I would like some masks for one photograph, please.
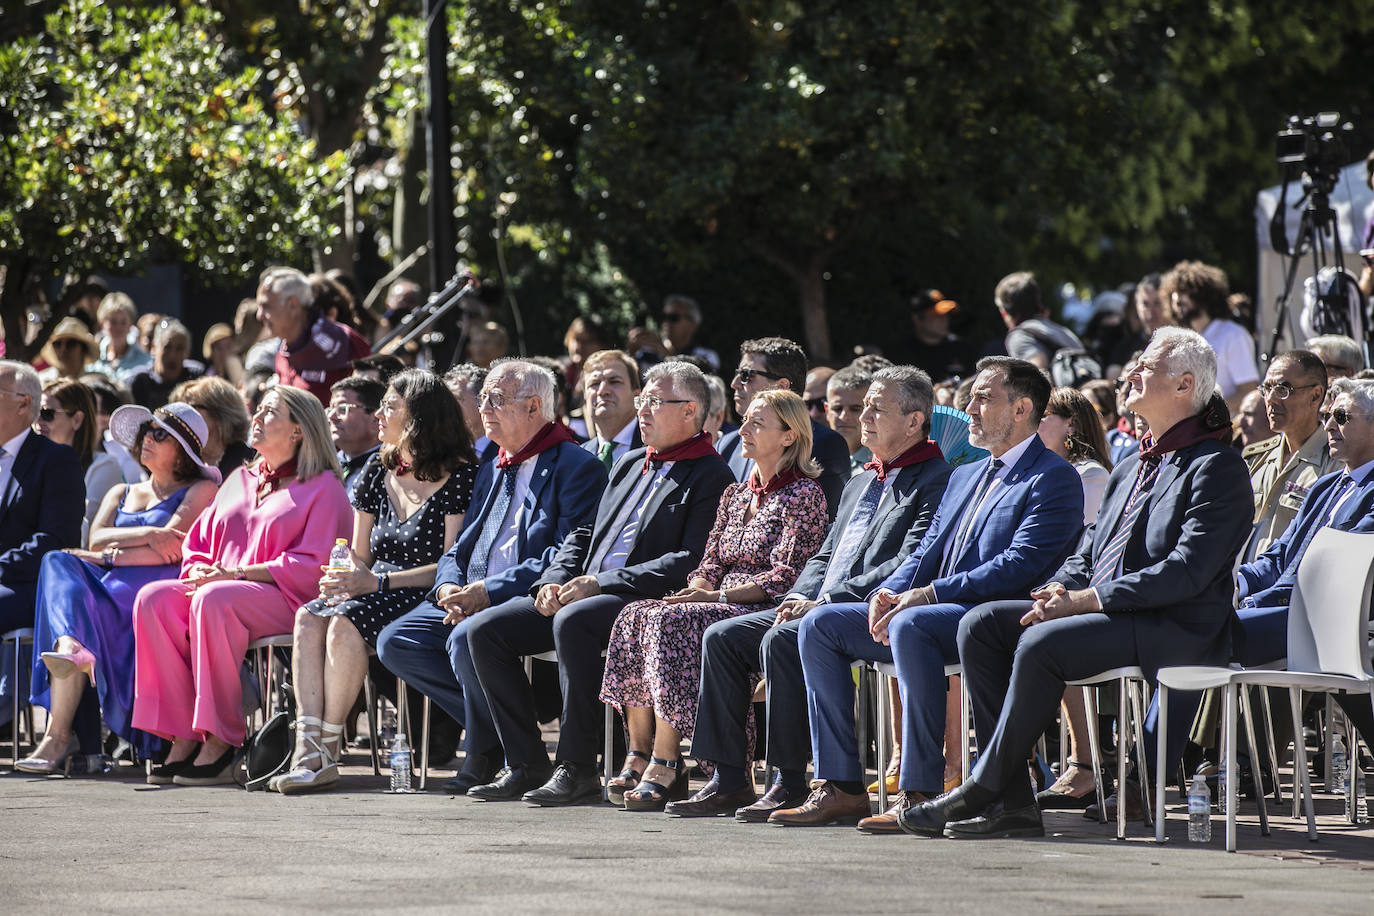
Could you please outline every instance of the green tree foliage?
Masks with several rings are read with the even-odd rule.
[[[260,74],[253,68],[231,69],[218,35],[219,17],[201,8],[106,7],[93,0],[75,0],[48,16],[42,34],[14,39],[0,47],[0,207],[0,265],[4,267],[3,320],[9,353],[23,355],[23,315],[31,285],[48,277],[77,275],[96,268],[131,273],[153,262],[181,262],[199,277],[220,281],[245,279],[271,261],[305,261],[311,246],[325,243],[331,230],[325,216],[336,203],[340,155],[317,162],[310,142],[263,104],[256,92]]]

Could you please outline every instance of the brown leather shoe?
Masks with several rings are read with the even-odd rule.
[[[805,797],[790,797],[782,785],[774,783],[765,794],[752,804],[740,808],[735,811],[736,818],[742,822],[759,823],[767,822],[771,814],[777,810],[797,807],[805,801]]]
[[[783,826],[826,826],[834,824],[855,824],[859,819],[871,816],[872,810],[868,793],[852,794],[841,791],[829,780],[812,780],[811,793],[803,804],[795,808],[775,810],[768,818],[768,823]]]
[[[931,799],[923,793],[902,791],[898,793],[888,810],[878,815],[863,818],[856,825],[858,830],[872,834],[898,834],[903,833],[898,823],[898,815],[902,811]]]
[[[732,813],[741,806],[754,802],[757,796],[752,784],[748,783],[740,788],[727,793],[719,793],[717,780],[712,779],[691,798],[666,804],[664,811],[667,815],[681,817],[713,817]]]

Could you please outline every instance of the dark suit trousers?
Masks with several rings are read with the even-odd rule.
[[[1024,627],[1018,622],[1032,607],[1031,601],[1002,601],[983,604],[970,611],[959,626],[958,643],[981,753],[970,778],[978,785],[1004,796],[1007,808],[1034,805],[1034,793],[1026,763],[1040,734],[1047,728],[1054,717],[1068,681],[1089,677],[1108,669],[1139,664],[1134,625],[1126,614],[1091,613]],[[1166,751],[1171,770],[1177,763],[1202,694],[1171,691]],[[1145,723],[1147,759],[1154,770],[1156,712],[1153,702]]]
[[[805,687],[798,645],[799,619],[774,626],[776,611],[769,609],[718,622],[709,627],[703,635],[703,658],[697,718],[692,747],[692,757],[746,768],[751,764],[745,729],[752,695],[751,674],[762,673],[766,678],[770,716],[766,724],[769,763],[782,769],[804,770],[809,755]]]
[[[34,626],[36,594],[36,583],[27,582],[10,585],[0,585],[0,634],[16,629]],[[27,698],[33,648],[27,643],[21,647],[19,669],[15,668],[14,654],[10,652],[0,653],[0,726],[10,720],[15,690],[19,690],[21,698]],[[48,651],[53,647],[43,647],[38,651]]]
[[[461,670],[466,695],[484,695],[508,763],[512,767],[547,764],[547,756],[539,729],[532,690],[524,672],[523,657],[553,651],[557,652],[563,703],[557,760],[594,765],[600,752],[603,706],[598,697],[603,674],[602,650],[607,646],[614,621],[630,598],[602,594],[571,603],[549,618],[536,611],[534,598],[516,598],[473,617],[468,632],[468,670]]]

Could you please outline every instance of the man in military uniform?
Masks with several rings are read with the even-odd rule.
[[[1242,453],[1249,466],[1255,499],[1254,533],[1246,553],[1247,560],[1261,553],[1282,534],[1301,508],[1309,487],[1320,477],[1337,469],[1329,454],[1320,416],[1321,406],[1327,392],[1326,367],[1318,356],[1310,351],[1298,349],[1287,352],[1272,360],[1260,389],[1265,399],[1266,412],[1275,436],[1247,446]]]

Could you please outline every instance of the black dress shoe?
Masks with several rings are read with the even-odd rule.
[[[962,839],[1040,837],[1045,835],[1039,807],[1035,804],[1010,810],[997,803],[986,814],[970,819],[949,822],[944,829],[944,835],[951,838]]]
[[[558,764],[549,780],[541,786],[524,793],[521,800],[528,804],[543,807],[567,806],[600,799],[602,792],[600,777],[594,764],[577,763],[564,761]]]
[[[719,781],[714,777],[689,799],[667,803],[664,810],[666,814],[679,817],[712,817],[730,814],[734,814],[736,810],[755,802],[757,795],[752,785],[747,783],[738,789],[722,793],[719,788]]]
[[[512,801],[521,799],[524,794],[543,785],[551,776],[551,769],[547,764],[541,767],[528,766],[516,767],[504,767],[490,783],[475,786],[468,790],[467,797],[485,801]]]
[[[897,823],[904,832],[915,835],[933,837],[943,836],[945,825],[951,822],[970,819],[982,814],[994,800],[995,794],[971,781],[966,781],[957,788],[934,800],[905,809],[898,814]]]
[[[453,778],[445,782],[442,787],[443,791],[451,794],[464,795],[473,787],[491,782],[501,767],[502,759],[500,752],[489,754],[469,754],[460,772]]]
[[[773,811],[798,807],[805,801],[809,792],[804,791],[799,795],[792,795],[779,783],[775,783],[766,793],[751,804],[741,807],[734,812],[738,821],[752,823],[766,823]]]

